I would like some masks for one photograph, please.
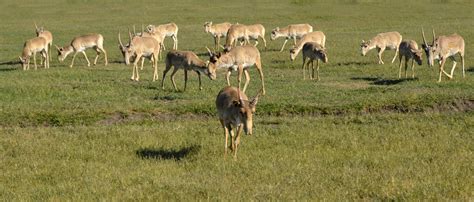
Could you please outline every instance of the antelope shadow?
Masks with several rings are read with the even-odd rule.
[[[370,84],[373,85],[395,85],[404,82],[409,81],[418,80],[418,78],[411,78],[393,79],[385,79],[377,77],[352,77],[351,80],[359,80],[370,81]]]
[[[137,150],[136,153],[137,157],[144,159],[168,160],[171,160],[180,161],[190,156],[194,155],[198,153],[200,149],[200,146],[196,145],[191,145],[193,146],[184,147],[177,149],[160,149],[146,148]]]

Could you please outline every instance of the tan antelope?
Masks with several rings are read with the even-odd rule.
[[[132,76],[130,80],[139,81],[138,65],[138,61],[143,57],[149,58],[151,60],[154,71],[153,76],[153,81],[158,80],[158,73],[157,66],[158,56],[161,48],[159,42],[155,39],[151,37],[140,37],[138,36],[132,37],[132,35],[129,31],[129,41],[127,45],[128,46],[124,46],[121,40],[120,31],[118,34],[118,39],[122,50],[125,50],[125,54],[124,54],[126,66],[130,64],[130,59],[134,56],[135,58],[132,70]]]
[[[457,63],[454,57],[458,53],[461,59],[463,74],[463,79],[465,76],[465,64],[464,59],[465,43],[463,37],[455,33],[451,35],[445,36],[441,36],[435,37],[435,33],[433,28],[433,40],[431,45],[428,44],[425,37],[423,28],[422,30],[423,42],[422,46],[425,51],[428,59],[428,63],[430,67],[434,66],[434,60],[440,60],[440,64],[439,77],[438,82],[441,82],[443,72],[449,79],[453,79],[453,74]],[[450,74],[444,71],[444,65],[449,57],[453,62],[453,66],[451,70]]]
[[[248,30],[246,25],[240,24],[233,24],[229,29],[227,33],[225,48],[223,49],[228,50],[232,49],[231,48],[236,46],[238,41],[243,40],[244,40],[244,44],[248,44],[249,43]]]
[[[88,35],[83,35],[75,37],[71,42],[69,46],[61,47],[56,46],[58,53],[58,59],[62,63],[69,54],[74,53],[70,67],[73,68],[75,58],[78,53],[82,53],[87,61],[87,66],[90,66],[90,62],[84,50],[91,48],[96,51],[96,56],[93,64],[96,65],[99,56],[102,51],[104,53],[104,57],[105,65],[108,65],[107,53],[103,47],[104,37],[100,34],[86,34]]]
[[[165,37],[171,37],[173,40],[173,49],[176,50],[178,49],[178,26],[174,23],[170,23],[166,24],[162,24],[157,26],[152,25],[148,25],[146,31],[150,33],[160,33],[164,41]],[[164,43],[162,45],[164,50],[166,50]]]
[[[309,65],[311,62],[312,73],[310,77],[311,80],[315,79],[314,78],[314,72],[315,68],[313,63],[315,59],[317,62],[317,78],[318,82],[320,80],[319,73],[319,60],[324,61],[322,62],[327,63],[328,61],[327,53],[325,48],[319,44],[315,42],[309,42],[305,43],[302,50],[303,62],[302,68],[303,70],[303,79],[305,79],[305,66],[307,66],[309,71]],[[309,59],[307,62],[305,60]]]
[[[296,57],[303,48],[304,44],[308,42],[315,42],[319,44],[323,47],[325,47],[326,37],[324,33],[320,31],[314,31],[316,32],[311,32],[307,34],[301,38],[294,47],[290,49],[290,57],[291,61],[293,61],[297,58]]]
[[[135,26],[133,26],[133,37],[151,37],[156,39],[160,44],[161,49],[160,50],[159,57],[157,58],[161,59],[161,55],[163,44],[163,39],[161,35],[161,34],[153,32],[144,31],[143,25],[142,28],[142,32],[138,33],[136,33],[135,28]],[[129,46],[129,44],[125,44],[125,45],[119,43],[118,46],[122,54],[123,58],[125,58],[125,55],[126,49],[124,48]],[[142,57],[141,60],[141,66],[140,70],[143,70],[144,62],[146,57]],[[135,61],[136,55],[134,55],[130,57],[130,61],[133,62]]]
[[[222,53],[217,54],[213,53],[207,48],[210,56],[209,68],[215,69],[222,68],[227,68],[227,72],[226,79],[228,85],[230,86],[230,76],[232,71],[238,71],[238,86],[240,90],[242,73],[245,73],[246,81],[243,90],[244,93],[247,87],[250,80],[250,76],[248,70],[248,68],[255,65],[260,76],[263,95],[265,95],[264,81],[264,77],[262,69],[261,59],[259,50],[255,46],[249,45],[244,46],[233,47],[230,51]]]
[[[217,96],[216,101],[216,106],[220,122],[225,132],[225,136],[224,155],[227,156],[227,150],[229,146],[233,153],[234,159],[237,159],[237,150],[240,143],[240,138],[243,130],[247,135],[252,135],[253,121],[253,114],[256,110],[256,106],[258,102],[258,98],[262,91],[261,91],[251,100],[249,100],[245,93],[234,87],[228,86],[222,89]],[[231,144],[228,143],[230,133],[231,140],[230,138]],[[234,134],[234,129],[237,131]]]
[[[397,32],[387,32],[385,33],[380,33],[375,36],[375,37],[368,41],[366,41],[362,40],[361,47],[361,52],[362,56],[365,56],[368,51],[372,49],[377,48],[378,52],[378,59],[379,59],[378,63],[380,64],[384,64],[384,63],[382,59],[382,53],[386,50],[392,50],[394,49],[396,51],[394,56],[392,60],[392,64],[394,62],[396,58],[399,51],[399,47],[402,40],[402,36]]]
[[[399,52],[399,58],[400,62],[399,67],[399,78],[401,78],[402,64],[402,58],[405,57],[405,78],[407,78],[407,73],[408,63],[411,58],[412,61],[411,67],[412,71],[412,78],[415,78],[414,67],[415,60],[419,66],[420,65],[422,64],[422,50],[419,49],[417,43],[413,40],[405,40],[407,41],[403,41],[400,43]]]
[[[44,64],[45,68],[49,68],[48,44],[47,40],[43,37],[35,37],[35,38],[28,40],[24,43],[23,51],[21,56],[19,56],[20,62],[22,65],[22,69],[24,70],[28,70],[29,68],[30,60],[32,54],[33,56],[35,70],[37,69],[36,58],[36,52],[40,52],[42,56],[45,60]]]
[[[287,26],[282,28],[277,27],[271,31],[271,40],[276,40],[276,39],[281,37],[285,37],[285,40],[281,48],[280,52],[282,52],[283,51],[286,44],[289,39],[293,39],[294,41],[294,45],[296,45],[297,41],[297,39],[301,39],[302,37],[308,33],[313,32],[313,28],[311,25],[307,24],[291,24]]]
[[[49,60],[51,60],[51,49],[53,40],[53,36],[51,32],[44,29],[44,27],[38,27],[36,23],[35,24],[36,33],[37,37],[43,37],[47,40],[48,44],[48,50]]]
[[[247,35],[249,40],[251,39],[256,41],[254,46],[257,46],[258,44],[258,39],[260,38],[264,42],[264,46],[266,50],[265,30],[265,29],[263,25],[259,24],[255,24],[253,25],[248,25],[246,26],[247,30]]]
[[[213,22],[205,22],[204,26],[205,30],[205,32],[210,34],[213,36],[215,44],[215,50],[218,50],[220,45],[220,38],[228,36],[227,35],[227,33],[232,24],[227,22],[216,24],[211,23]]]
[[[161,83],[163,91],[164,89],[164,83],[165,77],[167,73],[173,65],[174,69],[170,78],[175,90],[178,91],[174,78],[176,72],[180,69],[184,69],[184,92],[186,89],[188,79],[187,74],[188,71],[194,71],[198,74],[199,82],[199,89],[202,90],[201,79],[201,73],[206,75],[212,80],[216,80],[216,69],[208,65],[209,63],[202,60],[193,52],[189,51],[171,51],[167,53],[165,61],[166,66],[163,73],[163,77]]]

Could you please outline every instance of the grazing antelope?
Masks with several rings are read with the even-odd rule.
[[[232,24],[227,33],[225,48],[223,49],[228,50],[232,49],[230,48],[236,46],[238,41],[240,40],[244,40],[244,44],[245,44],[249,43],[248,30],[246,25],[240,24]]]
[[[316,32],[311,32],[307,34],[299,41],[297,43],[291,50],[290,48],[290,57],[291,61],[294,61],[299,52],[301,51],[305,43],[310,42],[315,42],[319,44],[323,47],[325,47],[325,45],[326,37],[324,33],[320,31],[314,31]]]
[[[253,25],[248,25],[246,26],[247,30],[247,35],[249,40],[251,39],[256,41],[254,46],[257,46],[258,44],[258,39],[261,38],[264,43],[265,50],[266,48],[265,31],[265,29],[263,25],[259,24],[255,24]]]
[[[253,121],[253,114],[256,110],[256,106],[258,102],[258,99],[262,91],[261,91],[251,100],[249,100],[245,93],[234,87],[228,86],[222,89],[217,96],[216,101],[216,106],[220,122],[225,132],[225,140],[224,155],[226,156],[228,147],[230,147],[234,155],[234,159],[238,158],[237,157],[237,150],[240,143],[240,139],[242,130],[248,135],[252,135]],[[229,134],[231,138],[231,145],[228,144]],[[236,133],[234,136],[234,127],[236,129]]]
[[[31,55],[33,55],[35,70],[37,69],[36,58],[36,52],[40,52],[42,56],[45,60],[44,67],[49,68],[48,44],[47,40],[43,37],[35,37],[35,38],[28,40],[24,43],[23,51],[21,56],[19,56],[20,62],[22,65],[23,70],[28,70],[30,61]]]
[[[51,60],[51,49],[53,40],[53,36],[51,32],[44,29],[44,27],[38,27],[36,23],[35,22],[35,26],[37,37],[42,37],[46,39],[48,43],[48,50],[49,60]]]
[[[377,48],[378,52],[378,59],[379,59],[378,63],[381,64],[385,64],[382,60],[382,54],[387,48],[387,50],[391,50],[395,49],[395,54],[392,60],[392,64],[394,62],[397,55],[399,51],[399,47],[402,40],[402,36],[397,32],[388,32],[384,33],[380,33],[378,34],[373,38],[371,40],[367,41],[362,40],[361,47],[361,52],[362,56],[365,56],[368,51],[374,48]]]
[[[176,91],[178,91],[174,78],[176,72],[180,69],[184,69],[184,76],[185,82],[184,87],[184,91],[186,90],[187,82],[187,72],[191,70],[196,72],[198,74],[199,82],[199,89],[202,90],[201,79],[201,73],[206,75],[212,80],[216,80],[216,71],[215,67],[208,66],[209,62],[206,62],[202,60],[194,53],[190,51],[170,51],[167,55],[165,61],[166,66],[163,75],[162,82],[161,80],[162,89],[164,89],[164,80],[167,73],[173,65],[174,69],[170,78]]]
[[[301,38],[308,33],[313,32],[313,28],[311,25],[307,24],[292,24],[282,28],[277,27],[271,31],[271,40],[275,40],[280,37],[285,37],[285,40],[281,48],[280,52],[282,52],[283,51],[286,44],[289,39],[294,39],[294,44],[295,46],[297,42],[296,40]]]
[[[171,37],[173,40],[173,49],[176,50],[178,49],[178,37],[177,39],[178,31],[178,26],[174,23],[167,23],[169,24],[164,24],[156,26],[152,25],[148,25],[146,31],[150,33],[159,33],[163,39],[164,41],[165,37]],[[164,43],[162,45],[164,50],[166,50]]]
[[[132,70],[132,76],[130,80],[139,81],[138,65],[137,64],[141,57],[145,57],[149,58],[152,62],[152,67],[154,68],[153,81],[156,81],[158,78],[157,63],[160,50],[160,43],[155,39],[151,37],[132,37],[132,35],[129,31],[129,42],[127,46],[124,46],[121,40],[120,33],[119,31],[118,35],[118,39],[122,50],[125,50],[125,54],[124,54],[126,66],[130,64],[130,58],[135,56],[135,58]]]
[[[428,59],[428,63],[430,67],[434,66],[434,60],[440,60],[440,64],[439,77],[438,82],[441,82],[443,72],[449,79],[453,79],[453,74],[457,63],[454,57],[458,53],[461,59],[463,74],[463,79],[465,76],[465,66],[464,57],[465,43],[463,37],[457,34],[453,34],[448,36],[441,36],[435,37],[435,33],[433,28],[433,41],[431,45],[428,44],[425,37],[423,28],[422,30],[423,42],[422,46],[426,53]],[[444,71],[444,66],[448,57],[453,61],[453,66],[451,70],[450,74]]]
[[[82,53],[87,61],[87,66],[90,66],[90,62],[85,52],[85,50],[89,48],[93,48],[96,52],[96,56],[93,64],[96,65],[99,56],[102,51],[104,54],[105,65],[108,65],[107,53],[103,47],[104,37],[100,34],[86,34],[88,35],[77,36],[71,41],[70,45],[64,47],[60,47],[56,46],[58,53],[58,58],[60,62],[64,61],[69,54],[74,52],[74,53],[70,67],[73,68],[75,58],[78,53]]]
[[[245,46],[241,46],[235,47],[231,49],[227,52],[217,54],[213,53],[207,48],[210,58],[209,68],[215,69],[220,68],[226,68],[228,69],[226,77],[227,84],[230,86],[230,76],[232,71],[238,71],[238,86],[240,90],[242,73],[245,73],[246,81],[243,90],[244,93],[247,87],[250,80],[250,76],[248,71],[248,67],[255,65],[260,76],[262,88],[263,95],[265,95],[264,81],[264,77],[262,69],[261,59],[259,50],[255,46],[247,45]]]
[[[305,66],[308,66],[308,70],[309,68],[309,63],[311,63],[312,73],[310,77],[311,80],[315,79],[314,78],[314,73],[315,67],[314,69],[313,61],[316,60],[317,62],[317,78],[318,82],[320,80],[319,73],[319,60],[323,61],[324,63],[328,63],[328,59],[326,49],[319,44],[315,42],[308,42],[306,43],[305,43],[302,50],[303,62],[302,68],[303,70],[303,79],[305,79]],[[307,63],[306,61],[307,57],[309,59]]]
[[[399,52],[399,58],[400,62],[399,67],[399,78],[401,78],[402,64],[402,58],[405,57],[405,78],[407,78],[407,74],[408,62],[411,58],[412,59],[412,63],[411,67],[412,71],[412,77],[413,79],[415,75],[414,70],[414,66],[415,60],[419,66],[420,65],[422,64],[422,52],[418,47],[417,43],[413,40],[406,40],[408,41],[403,41],[400,43]]]
[[[215,50],[218,50],[220,45],[220,38],[228,36],[227,35],[227,33],[232,24],[227,22],[216,24],[212,25],[214,24],[211,22],[205,22],[204,26],[205,30],[205,32],[210,34],[213,36],[215,44]]]

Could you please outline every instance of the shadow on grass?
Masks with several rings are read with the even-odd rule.
[[[335,65],[340,66],[348,66],[353,65],[360,66],[373,64],[375,63],[365,62],[341,62],[343,63],[338,63]]]
[[[151,148],[140,149],[136,151],[136,155],[141,158],[143,159],[147,159],[168,160],[172,160],[179,161],[192,155],[194,155],[198,153],[200,149],[200,146],[196,145],[191,145],[193,146],[185,147],[181,148],[177,150],[171,149],[149,149]]]
[[[466,71],[469,72],[474,72],[474,67],[469,67],[469,69],[468,67]]]
[[[354,77],[350,79],[353,80],[361,80],[368,81],[372,82],[369,84],[374,85],[394,85],[407,81],[411,81],[418,80],[418,78],[414,78],[396,79],[384,79],[376,77]]]

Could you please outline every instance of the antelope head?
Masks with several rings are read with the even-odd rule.
[[[275,40],[277,37],[277,31],[278,33],[280,29],[278,28],[280,27],[276,27],[276,28],[272,30],[271,35],[271,40]]]
[[[293,46],[290,50],[290,60],[293,61],[295,60],[297,55],[297,51],[295,46]]]
[[[324,48],[319,50],[318,49],[317,53],[323,62],[326,63],[328,62],[328,58],[326,49]]]
[[[422,50],[418,50],[413,49],[409,50],[413,53],[414,59],[417,63],[418,65],[422,65]]]
[[[63,62],[68,55],[73,52],[73,50],[72,46],[60,47],[59,48],[56,44],[55,46],[58,52],[58,60],[61,62]]]
[[[38,37],[42,32],[44,32],[44,28],[42,27],[38,27],[36,23],[34,23],[35,25],[36,33]]]
[[[210,57],[208,65],[208,69],[213,71],[214,74],[216,74],[215,72],[217,68],[217,64],[220,59],[222,55],[221,53],[217,53],[213,52],[207,47],[206,48],[208,51],[208,53]]]
[[[209,33],[211,31],[212,21],[210,22],[205,22],[204,26],[206,34],[207,33]]]
[[[367,55],[366,54],[370,49],[371,40],[367,41],[362,40],[360,47],[361,47],[361,55],[363,56]]]
[[[29,63],[29,59],[31,59],[27,56],[19,56],[20,63],[23,69],[25,69],[28,63]]]
[[[422,32],[423,42],[422,47],[425,52],[428,59],[428,64],[430,67],[434,66],[434,60],[438,58],[436,56],[439,54],[436,54],[437,52],[435,45],[435,33],[433,28],[433,40],[431,44],[429,44],[427,43],[423,28],[422,27]]]
[[[258,102],[259,96],[261,95],[262,91],[261,89],[259,92],[251,101],[243,100],[241,96],[239,90],[239,101],[234,101],[233,105],[237,108],[238,108],[238,113],[237,118],[242,122],[244,127],[243,126],[244,132],[248,135],[252,135],[253,133],[253,115],[256,111],[256,106]]]

